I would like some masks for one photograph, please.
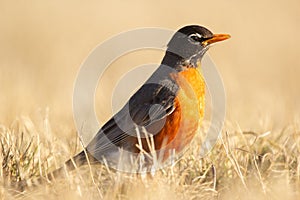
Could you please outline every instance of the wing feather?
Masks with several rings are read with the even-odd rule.
[[[99,131],[88,146],[87,149],[92,155],[98,154],[102,154],[109,150],[113,145],[130,151],[130,148],[136,145],[131,141],[136,141],[136,126],[151,127],[156,121],[163,120],[175,110],[174,102],[178,89],[177,84],[168,76],[162,77],[159,73],[159,78],[155,77],[156,73],[134,94],[121,110],[110,119]],[[154,79],[160,79],[157,84],[152,83]]]

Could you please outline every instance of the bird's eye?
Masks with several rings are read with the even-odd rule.
[[[190,42],[198,44],[202,41],[201,40],[202,36],[199,34],[192,34],[188,36],[190,37],[189,38]]]

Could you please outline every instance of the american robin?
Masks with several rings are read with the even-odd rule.
[[[158,68],[139,90],[133,95],[121,110],[117,113],[107,122],[103,126],[84,150],[65,163],[65,167],[70,170],[88,163],[87,160],[91,163],[99,162],[103,161],[117,165],[120,160],[120,156],[126,157],[122,160],[122,165],[129,160],[125,155],[139,155],[139,153],[148,153],[154,150],[157,154],[162,153],[161,160],[164,161],[169,158],[172,152],[179,153],[187,146],[197,132],[200,123],[204,116],[205,104],[205,82],[200,69],[200,61],[205,53],[213,43],[231,38],[229,34],[214,34],[204,27],[196,25],[189,25],[178,30],[171,39],[167,46],[166,52],[161,64]],[[62,168],[55,171],[48,176],[50,180],[54,177],[61,176]],[[24,182],[23,186],[33,183]],[[151,138],[152,144],[148,145]]]

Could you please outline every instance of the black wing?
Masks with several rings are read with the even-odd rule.
[[[168,115],[174,111],[174,100],[178,90],[178,85],[169,77],[170,71],[159,68],[150,78],[130,99],[126,105],[105,124],[99,131],[88,146],[87,148],[92,155],[97,155],[102,154],[107,151],[113,146],[121,147],[121,148],[130,150],[136,143],[131,143],[131,139],[136,138],[136,130],[137,126],[143,126],[150,132],[152,131],[147,129],[147,127],[151,127],[154,123],[160,120],[164,120]]]

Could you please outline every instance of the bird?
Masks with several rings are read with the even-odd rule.
[[[231,38],[229,34],[214,34],[205,27],[198,25],[188,25],[179,29],[171,38],[167,45],[167,49],[160,65],[145,83],[134,93],[123,107],[102,126],[88,145],[78,154],[71,159],[65,162],[64,166],[47,174],[48,181],[60,177],[64,170],[71,171],[85,164],[106,163],[110,166],[118,167],[120,161],[124,167],[120,170],[126,170],[134,165],[129,164],[132,157],[152,153],[159,157],[161,163],[166,162],[174,153],[178,154],[186,148],[198,131],[204,116],[205,106],[205,81],[201,69],[201,60],[206,52],[214,43]],[[44,182],[43,178],[29,180],[23,180],[17,185],[23,191],[28,186],[40,184]],[[144,157],[145,166],[153,164],[153,160]],[[122,154],[124,159],[119,160]],[[149,146],[149,139],[152,143]]]

